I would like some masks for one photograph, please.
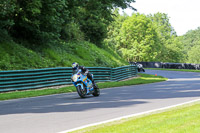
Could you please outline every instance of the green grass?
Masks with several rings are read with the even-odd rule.
[[[18,99],[19,98],[35,97],[40,96],[49,95],[56,94],[67,93],[76,91],[76,88],[72,86],[68,86],[70,87],[66,87],[57,89],[51,88],[53,89],[34,90],[21,91],[17,91],[5,93],[0,93],[0,100]]]
[[[191,72],[200,72],[200,70],[186,69],[172,69],[158,68],[144,68],[146,69],[157,70],[161,70],[174,71],[178,71]]]
[[[130,64],[122,58],[116,53],[108,48],[100,48],[96,46],[97,45],[85,41],[77,42],[68,42],[68,43],[61,41],[55,44],[43,45],[29,44],[26,42],[22,42],[21,44],[17,43],[10,41],[12,42],[1,42],[0,45],[0,70],[13,70],[34,69],[38,68],[61,67],[71,67],[72,62],[77,62],[81,65],[94,67],[117,67],[122,66]]]
[[[75,133],[199,133],[200,129],[200,104],[198,101],[198,103],[187,105],[182,106],[171,109],[164,112],[159,113],[140,116],[124,119],[121,120],[99,125],[76,131],[72,132]]]
[[[12,92],[6,93],[0,93],[0,100],[18,99],[19,98],[33,97],[47,95],[57,94],[64,93],[75,92],[76,90],[77,89],[73,86],[67,86],[69,87],[64,87],[57,89],[49,89],[37,90],[19,91]],[[114,82],[110,82],[98,83],[99,88],[107,88],[111,87],[124,86],[140,84],[151,83],[163,81],[167,80],[167,79],[160,76],[149,75],[145,74],[140,74],[141,77],[140,77],[125,81]]]
[[[157,76],[146,74],[139,73],[139,74],[141,77],[125,81],[115,82],[110,82],[100,83],[97,85],[101,88],[115,87],[122,86],[136,85],[141,84],[145,84],[150,83],[159,82],[167,80],[168,79],[161,76]]]

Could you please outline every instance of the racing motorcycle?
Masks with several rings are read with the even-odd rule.
[[[142,72],[141,71],[145,72],[145,71],[142,64],[137,64],[138,70],[138,72]]]
[[[100,90],[97,86],[97,85],[95,85],[96,87],[95,88],[92,82],[86,75],[82,74],[81,70],[79,70],[73,74],[71,78],[72,79],[72,83],[73,83],[77,90],[77,92],[81,98],[85,98],[88,95],[92,94],[94,96],[99,96],[100,94]],[[93,75],[92,73],[92,77],[93,79]]]

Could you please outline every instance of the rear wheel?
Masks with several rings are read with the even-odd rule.
[[[85,98],[87,93],[87,90],[84,88],[83,90],[80,85],[76,87],[78,93],[81,98]]]
[[[100,95],[100,90],[96,84],[95,83],[94,88],[93,96],[95,96],[95,97]]]

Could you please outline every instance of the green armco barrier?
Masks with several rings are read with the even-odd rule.
[[[36,89],[41,88],[55,86],[72,84],[71,79],[72,71],[71,67],[59,67],[55,68],[49,68],[39,69],[21,70],[1,71],[0,72],[0,92],[12,91],[19,90]],[[134,64],[130,66],[126,66],[114,68],[104,67],[87,67],[89,70],[94,76],[94,78],[96,82],[117,81],[123,80],[137,75],[137,68]]]

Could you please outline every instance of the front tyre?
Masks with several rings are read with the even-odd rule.
[[[80,85],[76,87],[78,93],[81,98],[85,98],[87,93],[87,90],[84,88],[83,90]]]

